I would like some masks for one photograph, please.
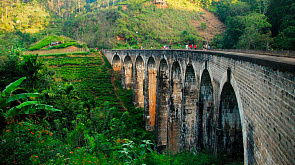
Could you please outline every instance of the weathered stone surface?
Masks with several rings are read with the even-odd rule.
[[[134,85],[135,101],[136,107],[140,107],[144,108],[144,96],[143,92],[144,88],[144,75],[145,69],[143,60],[141,56],[138,56],[136,60],[135,67],[135,75],[136,79],[132,80],[136,83]]]
[[[197,128],[198,123],[196,121],[196,114],[198,114],[197,104],[198,94],[197,83],[196,76],[194,70],[194,69],[191,64],[188,64],[186,70],[184,84],[184,99],[183,97],[184,103],[183,108],[183,112],[182,129],[181,150],[191,150],[195,147],[196,136],[198,131]]]
[[[166,148],[167,142],[167,126],[168,114],[169,108],[168,110],[169,88],[169,81],[168,83],[169,77],[169,70],[167,61],[163,58],[160,62],[159,70],[158,75],[157,93],[156,110],[156,145],[162,148]]]
[[[156,98],[157,80],[157,71],[156,64],[154,60],[154,58],[149,58],[147,65],[147,90],[146,95],[147,101],[146,105],[147,105],[145,109],[147,109],[146,112],[147,119],[146,122],[146,126],[147,130],[154,130],[155,123],[156,107]]]
[[[121,72],[122,68],[122,65],[120,57],[117,55],[115,55],[112,62],[112,66],[115,71],[117,71]]]
[[[122,76],[124,81],[123,82],[123,87],[127,88],[128,89],[132,88],[133,84],[133,64],[130,56],[126,56],[124,62],[124,66],[123,70],[124,74],[123,75],[125,76]]]
[[[176,152],[193,149],[208,149],[215,152],[221,150],[232,155],[243,154],[245,164],[295,164],[295,63],[295,59],[289,58],[262,56],[250,54],[209,51],[160,50],[104,50],[104,54],[112,64],[115,70],[120,70],[120,65],[122,69],[123,85],[126,89],[137,85],[132,83],[138,81],[136,59],[140,54],[144,68],[144,79],[143,86],[144,104],[147,128],[156,132],[156,143],[159,148]],[[138,99],[134,104],[139,104],[142,99]],[[138,93],[135,97],[140,97]]]
[[[206,68],[202,74],[200,86],[199,102],[198,103],[199,112],[197,115],[198,130],[199,130],[198,134],[197,145],[198,149],[202,150],[203,149],[211,150],[212,152],[213,146],[213,140],[214,132],[213,125],[214,127],[213,118],[213,91],[213,87],[211,82],[211,78],[207,69]]]
[[[171,89],[170,106],[170,110],[168,116],[168,131],[169,133],[168,138],[168,142],[169,150],[170,150],[174,153],[175,153],[179,152],[180,146],[181,120],[181,114],[182,96],[183,98],[182,91],[182,74],[180,66],[178,62],[174,62],[172,66],[172,75],[170,83],[171,83]]]

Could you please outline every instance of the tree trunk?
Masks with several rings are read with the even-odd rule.
[[[60,3],[59,2],[61,1],[58,0],[58,14],[60,18]]]
[[[4,15],[3,14],[4,6],[2,1],[2,23],[3,21],[3,17]]]
[[[79,1],[79,14],[80,12],[80,0]]]

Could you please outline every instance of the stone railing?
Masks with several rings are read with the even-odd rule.
[[[251,50],[235,49],[210,49],[210,51],[219,51],[236,52],[244,53],[255,54],[259,54],[275,56],[282,57],[286,57],[295,58],[295,51],[291,50],[283,50],[285,51],[277,50]]]

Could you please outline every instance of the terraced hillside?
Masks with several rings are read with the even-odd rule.
[[[76,56],[56,57],[52,57],[44,58],[49,67],[53,69],[55,73],[53,77],[57,84],[66,84],[64,83],[72,84],[77,91],[79,91],[82,96],[81,100],[82,99],[87,100],[91,100],[95,106],[102,106],[106,100],[109,102],[111,107],[116,107],[119,111],[123,109],[117,96],[111,81],[111,70],[106,66],[102,56],[98,53],[93,54],[85,56]]]
[[[121,85],[121,74],[113,70],[110,63],[107,60],[100,52],[98,52],[87,55],[71,55],[54,57],[56,56],[43,57],[44,61],[53,72],[54,86],[56,88],[62,88],[54,90],[63,90],[70,86],[73,86],[73,94],[66,94],[62,97],[71,97],[73,98],[65,99],[68,103],[61,103],[57,101],[60,96],[51,98],[52,102],[47,102],[63,110],[63,106],[66,106],[65,110],[63,111],[68,118],[71,118],[76,115],[71,113],[83,114],[89,116],[91,119],[92,114],[97,112],[100,114],[99,118],[101,118],[105,112],[105,109],[111,109],[110,118],[115,117],[120,118],[126,125],[126,130],[138,130],[135,132],[131,131],[123,133],[126,137],[133,136],[144,136],[148,139],[152,139],[153,132],[146,133],[142,116],[143,114],[143,108],[134,108],[132,97],[132,90],[123,89]],[[125,114],[125,111],[127,116],[122,119],[123,113]],[[68,109],[73,109],[70,111],[66,110]],[[80,103],[83,105],[76,105]],[[104,121],[108,121],[105,118]]]

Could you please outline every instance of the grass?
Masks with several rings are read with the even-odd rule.
[[[62,36],[52,35],[47,37],[46,37],[39,41],[29,48],[30,51],[37,50],[41,49],[42,47],[44,51],[45,50],[52,49],[66,48],[66,47],[74,45],[78,47],[83,47],[83,44],[81,44],[78,42],[70,38]],[[43,48],[45,47],[51,44],[52,41],[58,41],[62,42],[61,44],[53,46],[50,48]]]
[[[59,41],[64,39],[61,37],[55,36],[57,35],[54,35],[46,37],[39,41],[28,49],[31,50],[38,50],[44,47],[49,45],[50,43],[54,41]]]

